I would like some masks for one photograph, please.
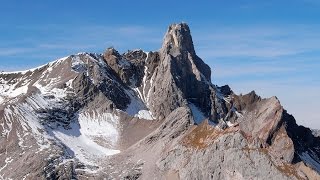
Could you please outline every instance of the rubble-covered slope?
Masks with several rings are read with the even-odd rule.
[[[320,179],[320,139],[312,134],[310,129],[297,125],[293,117],[286,112],[276,97],[264,99],[252,92],[246,95],[235,95],[228,85],[219,87],[211,83],[211,70],[196,54],[188,24],[182,23],[170,25],[165,35],[163,45],[159,51],[151,52],[136,50],[121,54],[113,48],[109,48],[102,54],[81,53],[63,58],[29,71],[5,73],[0,73],[0,177],[10,179],[177,179]]]

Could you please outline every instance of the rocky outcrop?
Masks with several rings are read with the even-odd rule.
[[[268,140],[272,134],[273,134],[277,127],[280,123],[283,110],[281,106],[279,101],[274,97],[273,97],[269,99],[264,99],[255,103],[254,109],[250,112],[250,108],[246,109],[243,110],[246,111],[246,112],[243,119],[239,124],[240,128],[247,138],[251,139],[254,141],[260,141],[262,147],[265,147]],[[254,102],[250,102],[251,105]]]
[[[103,55],[105,61],[109,66],[121,80],[123,83],[127,85],[132,87],[136,87],[140,86],[144,72],[143,70],[147,56],[148,55],[141,50],[129,51],[121,56],[116,50],[112,48],[108,48]]]
[[[272,140],[272,144],[270,147],[269,151],[271,155],[275,157],[275,159],[279,159],[282,160],[287,163],[291,163],[294,157],[294,155],[295,151],[293,142],[287,133],[284,125],[282,125],[279,130],[275,133]]]
[[[144,92],[148,106],[153,114],[156,118],[163,119],[178,107],[186,106],[191,102],[201,109],[203,113],[213,121],[218,121],[218,117],[223,116],[220,112],[215,111],[219,108],[223,109],[221,103],[216,100],[215,89],[210,82],[211,76],[211,72],[209,66],[204,63],[195,53],[192,39],[188,25],[184,23],[179,24],[174,24],[170,26],[164,38],[163,44],[158,56],[149,61],[146,67],[146,77]],[[151,68],[151,64],[155,64]],[[223,110],[219,111],[226,113]]]
[[[170,26],[169,27],[167,32],[164,38],[164,41],[162,47],[160,51],[163,56],[168,55],[175,57],[180,56],[184,56],[180,59],[182,59],[187,62],[184,63],[190,63],[191,67],[192,71],[198,80],[205,78],[209,81],[211,81],[211,72],[210,67],[206,64],[197,56],[195,51],[191,34],[189,27],[186,23],[181,23],[179,24],[174,24]],[[205,77],[201,77],[202,74]]]
[[[276,97],[272,97],[268,99],[263,99],[255,94],[255,91],[243,96],[233,95],[233,103],[236,109],[242,112],[242,117],[238,119],[241,132],[243,133],[248,140],[251,147],[262,148],[267,148],[270,156],[272,156],[275,163],[279,163],[279,161],[287,163],[294,163],[303,162],[307,164],[315,170],[319,172],[319,152],[317,147],[319,146],[319,138],[312,135],[312,131],[310,129],[297,125],[295,119],[285,111]]]

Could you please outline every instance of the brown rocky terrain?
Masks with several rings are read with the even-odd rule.
[[[113,48],[108,48],[103,54],[83,53],[69,56],[29,71],[5,73],[0,73],[0,179],[181,179],[320,179],[320,138],[308,128],[297,125],[293,116],[287,113],[276,97],[262,98],[253,91],[245,95],[236,95],[227,85],[219,87],[211,83],[211,70],[195,52],[190,30],[186,23],[170,25],[164,37],[163,45],[159,51],[151,52],[136,50],[121,54]]]

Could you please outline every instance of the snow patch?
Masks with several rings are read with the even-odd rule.
[[[29,85],[29,83],[25,83],[24,85],[20,86],[18,86],[18,83],[22,81],[22,79],[18,79],[15,84],[10,84],[2,79],[0,79],[0,96],[3,102],[6,98],[13,98],[27,93]]]
[[[74,80],[75,79],[70,79],[70,80],[66,82],[66,86],[69,88],[72,88],[72,84]]]
[[[231,100],[230,96],[226,97],[223,97],[223,100],[229,104],[231,104],[230,100],[231,102]]]
[[[150,81],[150,86],[149,90],[147,94],[146,101],[146,105],[149,107],[150,104],[149,103],[150,98],[153,87],[152,89],[153,85],[153,83],[155,76],[156,73],[154,73],[151,78]]]
[[[141,119],[153,120],[152,116],[150,112],[150,111],[145,110],[140,110],[136,115],[135,113],[134,117],[137,117]]]
[[[206,117],[205,116],[199,109],[197,106],[192,103],[189,103],[188,105],[192,113],[195,124],[201,124],[202,121],[205,120]]]
[[[228,121],[225,123],[229,126],[227,127],[231,127],[234,126],[234,123],[232,123],[229,121]]]
[[[133,88],[134,91],[138,93],[139,98],[143,101],[143,97],[141,92],[139,88],[137,87],[138,88]]]
[[[143,51],[146,55],[145,62],[147,62],[149,57],[149,53],[151,52],[147,52]]]
[[[149,111],[143,102],[142,99],[138,98],[132,91],[127,91],[128,96],[129,94],[130,99],[130,103],[125,111],[126,111],[128,115],[135,117],[141,118],[149,120],[153,120],[154,119],[151,112]],[[141,96],[141,94],[138,88],[135,88],[135,89],[139,94],[140,98]]]
[[[3,130],[2,132],[2,136],[5,136],[8,140],[9,136],[9,135],[12,130],[12,124],[13,118],[14,120],[13,114],[10,108],[5,108],[4,111],[4,121],[1,125]]]
[[[120,152],[119,150],[115,150],[105,147],[101,145],[96,142],[95,138],[102,138],[106,140],[111,140],[114,144],[118,137],[118,132],[115,126],[118,121],[119,117],[113,114],[109,113],[97,113],[93,112],[93,116],[88,113],[80,113],[77,122],[71,123],[71,129],[64,129],[63,127],[59,127],[51,131],[55,138],[64,144],[67,148],[67,153],[71,156],[76,158],[80,161],[86,164],[90,165],[94,165],[96,161],[103,157],[112,155],[116,154]]]
[[[14,112],[16,119],[18,119],[25,132],[27,132],[31,131],[33,135],[36,140],[36,142],[39,147],[38,151],[41,151],[49,148],[51,144],[49,140],[52,139],[45,131],[43,131],[44,127],[40,123],[38,120],[38,117],[35,111],[41,107],[43,107],[47,105],[41,101],[36,101],[40,99],[39,97],[34,97],[36,98],[29,98],[27,99],[27,103],[20,104],[16,107],[14,107]]]
[[[23,138],[17,130],[16,136],[17,135],[19,143],[18,141],[19,148],[20,146],[23,151],[24,149],[28,147],[22,144],[24,144],[24,139]]]
[[[148,68],[146,65],[144,68],[144,76],[142,82],[143,83],[142,92],[144,102],[146,102],[146,98],[147,100],[145,90],[147,81],[148,69]]]
[[[82,73],[87,71],[87,69],[84,62],[80,59],[79,55],[75,55],[77,56],[73,56],[72,59],[72,68],[75,72]]]
[[[111,143],[116,143],[119,135],[118,134],[117,126],[119,122],[119,117],[114,114],[110,113],[100,113],[93,111],[91,114],[87,112],[81,113],[79,114],[78,121],[80,125],[81,129],[80,128],[81,133],[85,135],[85,136],[94,137],[96,136],[105,138],[106,140],[110,140],[113,142]]]

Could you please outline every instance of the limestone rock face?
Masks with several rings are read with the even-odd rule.
[[[280,131],[277,131],[272,140],[272,146],[270,146],[270,154],[278,159],[284,160],[285,162],[290,163],[291,163],[294,157],[294,155],[295,151],[293,142],[290,138],[287,133],[284,125],[283,124],[279,130]]]
[[[272,97],[272,98],[260,101],[255,103],[255,108],[252,112],[248,110],[246,114],[245,113],[246,118],[243,119],[239,124],[240,128],[248,138],[257,139],[261,141],[263,147],[267,142],[269,137],[273,134],[281,120],[281,118],[283,110],[281,106],[279,101],[274,97]]]
[[[219,87],[211,83],[211,69],[196,54],[189,26],[185,23],[171,24],[164,37],[164,41],[159,51],[146,52],[142,50],[130,50],[121,54],[113,48],[108,48],[103,54],[81,53],[62,58],[32,70],[0,74],[0,179],[155,179],[319,179],[320,167],[320,138],[308,128],[297,125],[293,116],[288,114],[276,97],[262,98],[253,91],[244,95],[236,95],[228,85]]]
[[[103,55],[105,61],[114,72],[121,80],[124,83],[129,86],[138,86],[141,82],[142,76],[143,78],[143,69],[146,57],[146,55],[142,50],[129,52],[123,55],[120,55],[116,50],[112,48],[108,48]],[[137,80],[141,80],[140,81],[137,82]]]
[[[151,84],[146,88],[148,93],[150,92],[148,100],[149,107],[156,117],[163,118],[175,109],[190,103],[196,104],[202,111],[214,121],[218,120],[217,119],[214,105],[221,106],[219,102],[215,104],[215,90],[210,82],[211,76],[211,72],[209,66],[204,63],[195,53],[191,34],[188,25],[184,23],[179,24],[174,24],[169,27],[164,39],[164,41],[157,61],[157,67],[149,73]]]
[[[200,78],[201,73],[209,82],[211,79],[211,71],[209,66],[207,65],[197,56],[195,51],[191,34],[189,27],[186,23],[181,23],[179,24],[174,24],[170,25],[166,34],[164,38],[164,41],[162,47],[160,51],[163,55],[168,54],[169,54],[175,57],[181,55],[182,55],[185,60],[190,62],[192,66],[191,67],[198,80],[202,79]]]

